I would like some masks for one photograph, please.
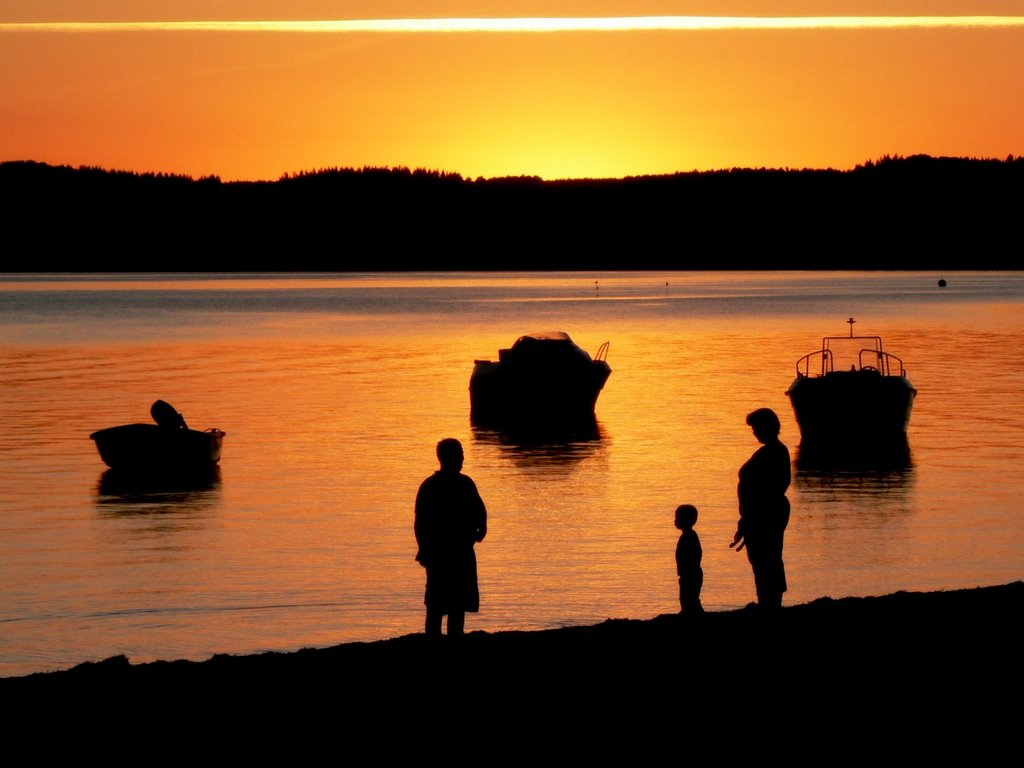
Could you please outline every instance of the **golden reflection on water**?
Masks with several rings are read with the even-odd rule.
[[[382,284],[419,290],[455,285],[502,294],[481,316],[461,296],[402,317],[353,313],[339,297],[337,310],[203,315],[205,335],[178,334],[170,325],[140,339],[11,344],[0,348],[5,409],[0,418],[3,528],[0,582],[6,601],[0,655],[12,669],[39,663],[32,639],[53,630],[55,653],[67,663],[125,652],[135,661],[370,640],[421,630],[423,572],[413,559],[412,505],[418,483],[435,468],[434,444],[442,437],[455,436],[466,446],[466,472],[476,480],[491,515],[488,536],[478,547],[483,610],[468,620],[468,630],[530,629],[622,617],[643,618],[677,610],[673,511],[680,502],[697,505],[706,579],[702,601],[711,611],[739,607],[754,598],[747,559],[728,548],[736,524],[735,471],[758,446],[743,418],[764,405],[778,411],[794,459],[793,520],[787,537],[788,605],[827,596],[1000,583],[1019,577],[1021,526],[1011,515],[1024,501],[1024,490],[1006,471],[1024,458],[1019,395],[1024,376],[1024,316],[1006,309],[972,313],[924,308],[918,318],[878,307],[874,317],[846,306],[832,315],[772,309],[771,296],[806,291],[819,280],[769,275],[756,284],[721,278],[723,295],[749,294],[757,312],[712,314],[683,299],[714,285],[709,275],[629,278],[601,275],[599,299],[592,279],[531,276],[496,278],[357,277],[337,283],[363,291]],[[798,433],[785,393],[800,358],[854,313],[904,361],[919,395],[912,419],[908,465],[839,472],[799,466]],[[565,329],[591,354],[609,339],[612,374],[598,401],[595,431],[539,441],[469,425],[468,381],[474,358],[493,358],[521,333]],[[115,424],[149,420],[148,407],[157,397],[172,403],[194,428],[226,431],[220,477],[206,489],[111,488],[88,433]],[[850,295],[872,295],[858,280],[850,281]],[[972,365],[949,366],[949,347]],[[529,301],[506,302],[520,290]]]

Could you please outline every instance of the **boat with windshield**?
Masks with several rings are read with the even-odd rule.
[[[510,348],[500,349],[498,361],[476,359],[469,383],[472,422],[477,425],[522,426],[554,426],[594,419],[597,399],[611,373],[607,358],[609,344],[605,341],[593,357],[581,347],[563,330],[521,335]]]

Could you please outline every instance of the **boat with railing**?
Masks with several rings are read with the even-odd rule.
[[[802,448],[847,448],[882,447],[906,441],[911,414],[917,391],[908,380],[903,360],[884,350],[880,336],[856,336],[853,331],[854,319],[849,318],[850,332],[848,336],[823,337],[821,348],[800,358],[796,364],[796,376],[787,391],[800,431]]]

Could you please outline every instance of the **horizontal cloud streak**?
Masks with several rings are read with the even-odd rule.
[[[581,32],[751,30],[858,30],[956,28],[1024,28],[1024,16],[861,16],[781,17],[642,16],[638,17],[563,17],[377,19],[302,21],[193,21],[0,23],[0,32],[129,32],[152,31],[187,32],[352,33],[524,33]]]

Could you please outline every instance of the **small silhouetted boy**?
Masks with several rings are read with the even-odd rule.
[[[680,612],[685,615],[691,615],[704,613],[700,600],[700,593],[703,585],[702,550],[699,537],[694,528],[698,515],[697,509],[693,505],[685,504],[679,506],[675,512],[675,526],[681,531],[676,548],[676,559],[679,588]]]

